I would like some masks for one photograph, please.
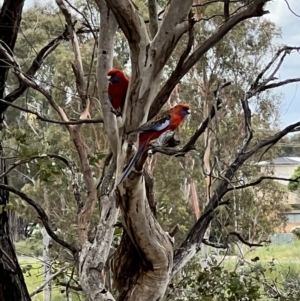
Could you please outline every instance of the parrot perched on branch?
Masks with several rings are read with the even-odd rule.
[[[108,96],[112,106],[115,112],[114,113],[118,116],[120,116],[123,109],[126,97],[129,81],[128,77],[124,74],[124,72],[118,69],[111,69],[107,74],[108,82],[109,80],[108,92]]]
[[[126,179],[129,173],[137,160],[143,152],[147,147],[151,141],[156,139],[162,134],[168,130],[174,131],[181,123],[184,119],[186,115],[190,114],[190,105],[181,103],[168,110],[156,116],[151,120],[141,126],[136,130],[132,131],[126,134],[139,133],[139,142],[138,149],[136,153],[126,168],[123,174],[119,183],[120,184]]]

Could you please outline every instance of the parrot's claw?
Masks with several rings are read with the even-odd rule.
[[[115,117],[121,117],[122,115],[121,109],[119,108],[117,109],[111,108],[111,112],[115,115],[117,116]]]

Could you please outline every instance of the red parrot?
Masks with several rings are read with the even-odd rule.
[[[129,81],[128,77],[124,74],[124,72],[118,69],[112,69],[107,73],[107,77],[109,81],[108,92],[108,96],[113,108],[116,112],[117,113],[121,113],[123,109],[126,97],[127,89],[128,89]]]
[[[169,110],[162,113],[156,116],[151,120],[141,126],[136,130],[132,131],[128,133],[139,133],[139,144],[138,149],[136,153],[126,168],[123,174],[119,183],[120,184],[125,180],[138,158],[147,147],[152,140],[156,139],[163,133],[168,130],[174,131],[181,123],[184,119],[186,115],[190,114],[190,106],[187,104],[182,104],[182,103],[175,106]]]

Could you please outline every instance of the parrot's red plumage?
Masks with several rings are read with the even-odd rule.
[[[175,106],[169,110],[161,113],[148,122],[139,127],[138,129],[129,133],[139,133],[139,145],[138,149],[136,153],[124,171],[119,184],[121,184],[126,178],[137,160],[143,152],[146,149],[150,142],[158,138],[162,134],[168,130],[174,131],[181,123],[184,119],[186,115],[190,114],[190,106],[187,104],[182,104],[182,103]]]
[[[112,69],[107,73],[107,77],[109,81],[108,92],[109,99],[112,105],[112,106],[117,113],[121,113],[123,109],[126,97],[127,89],[128,89],[129,81],[128,77],[124,74],[124,72],[118,69]]]

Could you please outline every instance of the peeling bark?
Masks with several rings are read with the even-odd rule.
[[[82,246],[79,256],[79,273],[81,286],[86,295],[88,301],[111,301],[115,300],[111,293],[106,289],[105,284],[106,271],[107,269],[106,264],[113,236],[114,230],[113,226],[116,222],[119,211],[116,207],[116,203],[114,197],[103,196],[101,199],[101,214],[95,237],[92,243],[86,241]]]
[[[126,231],[115,255],[115,267],[114,272],[117,282],[124,277],[124,272],[125,268],[129,268],[130,278],[121,284],[121,295],[119,300],[161,300],[168,284],[173,263],[173,251],[171,239],[163,230],[158,223],[151,212],[145,193],[144,187],[140,185],[142,183],[136,182],[129,191],[128,189],[125,197],[120,200],[120,207],[122,214],[122,223]],[[124,244],[130,239],[132,244]],[[128,259],[130,263],[134,263],[134,265],[128,265]]]

